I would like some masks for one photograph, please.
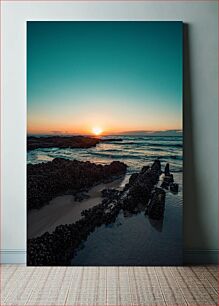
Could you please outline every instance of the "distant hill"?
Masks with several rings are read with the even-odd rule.
[[[138,136],[182,136],[182,130],[174,130],[156,131],[147,131],[141,130],[143,131],[129,131],[117,133],[117,135],[121,135]]]

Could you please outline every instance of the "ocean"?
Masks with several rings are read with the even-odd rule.
[[[119,138],[123,141],[116,141],[101,143],[94,147],[87,149],[61,149],[57,148],[41,149],[32,150],[27,153],[27,162],[35,164],[36,163],[47,162],[52,160],[57,157],[65,158],[73,160],[74,159],[84,161],[89,161],[101,164],[107,164],[115,160],[117,160],[126,163],[128,167],[127,173],[132,173],[141,169],[144,165],[154,161],[157,157],[163,163],[170,162],[172,172],[182,172],[182,163],[183,159],[182,154],[182,149],[183,145],[182,140],[182,136],[167,136],[163,137],[157,136],[108,136],[103,139],[111,138]]]
[[[125,182],[129,178],[130,174],[138,171],[144,166],[151,163],[156,159],[160,159],[163,171],[167,161],[170,165],[170,170],[174,176],[174,181],[179,184],[179,191],[176,195],[167,190],[166,193],[166,200],[164,217],[162,221],[150,220],[143,212],[129,216],[125,216],[121,211],[114,223],[109,225],[103,225],[90,234],[86,241],[82,243],[80,248],[72,259],[71,265],[76,266],[92,266],[101,265],[105,266],[160,265],[182,265],[183,235],[182,229],[183,197],[182,175],[183,167],[183,141],[182,136],[107,136],[106,138],[122,138],[122,141],[116,141],[101,143],[95,147],[87,149],[61,149],[57,148],[47,149],[36,149],[27,153],[27,162],[33,164],[50,161],[57,157],[87,161],[103,164],[107,164],[115,160],[123,162],[128,165]]]

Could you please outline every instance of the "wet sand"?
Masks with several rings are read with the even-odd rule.
[[[70,224],[75,222],[81,218],[81,212],[86,209],[93,207],[101,202],[101,191],[106,188],[114,188],[118,189],[122,188],[126,184],[128,180],[128,175],[112,182],[104,184],[100,184],[95,186],[88,191],[89,198],[84,200],[80,202],[75,201],[73,195],[67,195],[59,196],[50,201],[50,203],[40,209],[34,209],[28,212],[28,238],[33,238],[41,235],[47,232],[51,233],[55,230],[56,226],[63,224]]]

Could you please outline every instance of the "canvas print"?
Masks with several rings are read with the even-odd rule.
[[[182,22],[112,21],[32,21],[27,23],[27,220],[27,266],[125,266],[178,265],[182,264],[183,152],[182,110]]]

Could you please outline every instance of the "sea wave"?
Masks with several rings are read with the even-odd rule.
[[[175,144],[170,143],[172,144],[164,143],[166,144],[161,143],[157,142],[159,143],[145,142],[147,141],[141,142],[137,142],[138,141],[134,142],[119,142],[121,143],[115,142],[111,142],[111,144],[113,144],[117,146],[132,145],[139,146],[143,146],[148,147],[146,146],[157,147],[171,147],[182,148],[183,146],[183,145],[179,143]]]
[[[182,160],[182,156],[178,155],[158,155],[154,154],[152,155],[146,154],[142,155],[138,154],[135,154],[131,152],[128,154],[111,154],[104,152],[96,152],[92,151],[91,154],[92,155],[106,157],[108,157],[116,159],[146,159],[150,158],[155,159],[155,158],[162,159],[175,159]]]
[[[114,159],[141,159],[142,157],[143,156],[132,154],[112,154],[100,152],[92,152],[91,155],[94,155],[104,157],[108,157]]]
[[[101,164],[106,164],[111,162],[114,160],[124,161],[128,166],[128,173],[132,173],[139,170],[142,166],[152,162],[155,159],[159,159],[162,163],[162,168],[167,162],[170,164],[172,172],[181,172],[183,167],[182,162],[183,159],[182,154],[182,137],[148,137],[150,136],[142,137],[130,137],[124,136],[122,141],[101,143],[94,147],[86,149],[56,148],[49,148],[44,149],[40,148],[32,151],[28,151],[27,156],[27,163],[34,163],[47,162],[57,157],[65,158],[71,160],[75,159],[83,161],[89,161]]]
[[[147,143],[147,145],[154,147],[172,147],[181,148],[184,146],[181,144],[169,144],[155,143]]]

